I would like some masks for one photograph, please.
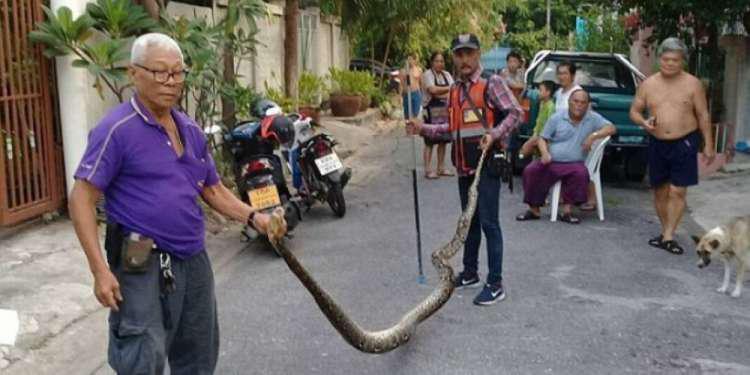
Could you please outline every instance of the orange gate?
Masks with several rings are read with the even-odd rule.
[[[31,44],[27,36],[37,22],[43,21],[42,0],[0,0],[0,226],[11,225],[56,209],[62,204],[64,193],[64,182],[60,166],[62,161],[60,134],[55,125],[51,92],[54,76],[47,59],[42,55],[40,46]]]

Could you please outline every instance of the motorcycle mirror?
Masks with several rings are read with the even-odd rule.
[[[222,127],[218,125],[211,125],[213,126],[208,126],[204,127],[204,133],[207,135],[214,135],[223,131]]]
[[[281,108],[276,106],[275,107],[271,107],[266,110],[265,112],[265,116],[267,117],[279,115],[283,114],[283,112]]]
[[[214,125],[210,126],[206,126],[204,129],[204,133],[205,133],[207,137],[213,138],[214,144],[219,145],[223,143],[224,139],[223,135],[221,134],[225,131],[224,130],[221,126],[217,125]]]

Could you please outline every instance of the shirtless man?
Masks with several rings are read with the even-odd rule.
[[[648,154],[650,183],[654,190],[654,202],[656,211],[661,223],[661,234],[647,241],[650,245],[677,254],[681,254],[685,251],[674,239],[675,230],[681,219],[686,205],[687,187],[698,184],[698,153],[701,142],[704,142],[703,154],[709,163],[714,159],[715,152],[710,120],[705,93],[702,84],[697,78],[683,70],[683,65],[687,57],[687,49],[684,43],[676,38],[668,38],[661,43],[658,52],[660,63],[660,71],[650,77],[641,84],[631,107],[630,117],[633,122],[643,127],[650,135]],[[648,110],[649,118],[643,117],[644,110]]]
[[[403,101],[404,119],[409,119],[421,116],[422,102],[421,85],[422,69],[419,65],[418,59],[416,54],[413,53],[408,56],[408,65],[410,68],[408,75],[404,68],[399,71],[400,75],[401,85],[400,89]],[[409,100],[411,100],[411,113],[409,113]]]

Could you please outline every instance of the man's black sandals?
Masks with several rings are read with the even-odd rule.
[[[684,249],[674,240],[666,240],[668,241],[663,240],[663,235],[658,236],[653,238],[648,241],[648,244],[654,247],[662,249],[672,254],[679,255],[684,253]]]

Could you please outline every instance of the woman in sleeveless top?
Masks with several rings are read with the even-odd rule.
[[[444,57],[441,52],[435,52],[431,55],[430,62],[430,69],[423,74],[422,79],[423,102],[424,112],[424,122],[428,124],[448,123],[448,118],[447,103],[450,87],[453,83],[453,78],[448,72],[444,70],[445,64]],[[451,140],[451,134],[447,132],[433,137],[424,137],[425,147],[423,152],[425,173],[426,178],[433,179],[443,176],[453,176],[453,173],[445,169],[445,156],[446,146]],[[435,145],[437,145],[437,172],[434,172],[431,167],[432,152]]]

